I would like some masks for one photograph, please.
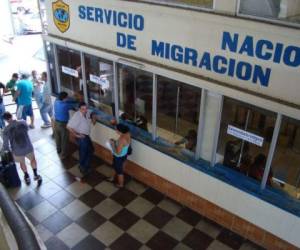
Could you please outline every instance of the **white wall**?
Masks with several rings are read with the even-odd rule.
[[[132,144],[133,154],[128,158],[137,164],[169,181],[174,183],[191,192],[213,203],[246,220],[295,245],[300,247],[300,240],[299,236],[300,228],[300,218],[289,213],[255,197],[236,188],[206,174],[190,167],[173,158],[166,155],[137,141],[133,140]],[[98,123],[92,132],[92,139],[101,145],[105,147],[105,143],[108,139],[116,136],[113,130]]]

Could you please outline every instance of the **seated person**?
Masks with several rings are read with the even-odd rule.
[[[195,151],[197,142],[197,132],[194,130],[192,129],[188,131],[187,135],[180,140],[174,143],[177,145],[180,145],[184,143],[185,144],[185,148],[191,151]]]
[[[136,122],[137,127],[138,127],[146,131],[148,131],[147,122],[148,124],[146,117],[145,117],[141,115],[139,115],[138,117],[137,115]]]
[[[256,157],[253,164],[251,166],[249,172],[249,176],[259,181],[261,181],[262,180],[265,169],[266,161],[266,157],[264,154],[260,154],[256,156]],[[271,169],[268,176],[267,185],[272,185],[272,178],[273,176],[272,171]]]

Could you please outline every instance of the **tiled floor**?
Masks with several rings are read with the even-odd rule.
[[[205,249],[214,250],[239,249],[243,250],[256,249],[262,249],[237,235],[206,219],[189,209],[167,198],[152,188],[147,187],[133,179],[127,178],[125,189],[119,189],[104,179],[113,171],[97,157],[93,159],[93,171],[89,178],[83,183],[76,180],[75,176],[80,176],[77,164],[78,154],[75,150],[70,158],[62,163],[57,155],[54,142],[51,137],[51,129],[43,130],[36,128],[30,132],[34,144],[39,170],[45,181],[39,189],[34,182],[28,187],[23,181],[20,189],[10,189],[9,193],[26,213],[36,228],[48,249],[52,250],[74,249],[79,250],[108,249],[116,250],[155,249],[163,250],[174,249],[182,250],[187,249]],[[20,177],[24,177],[19,168]]]

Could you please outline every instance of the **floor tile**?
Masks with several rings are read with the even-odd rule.
[[[117,213],[122,209],[122,206],[118,203],[108,198],[109,199],[107,199],[103,201],[92,209],[102,216],[106,218],[107,219],[109,219]]]
[[[142,219],[140,220],[130,228],[128,228],[130,229],[126,232],[141,242],[145,244],[147,242],[159,231],[159,229],[153,226],[153,225]]]
[[[58,238],[56,237],[52,237],[46,241],[45,244],[47,248],[47,250],[69,250],[69,247],[62,241]]]
[[[85,178],[85,182],[91,186],[94,187],[100,183],[100,182],[104,181],[106,177],[101,174],[98,172],[94,170]]]
[[[170,214],[163,210],[158,207],[154,207],[144,218],[144,220],[148,221],[150,223],[155,226],[159,228],[162,228],[165,224],[171,220],[172,216]]]
[[[68,157],[61,161],[63,166],[65,167],[63,168],[69,169],[73,167],[77,164],[78,164],[78,160],[74,158],[71,156]]]
[[[208,250],[221,250],[219,249],[226,250],[231,250],[233,249],[228,246],[224,244],[217,240],[214,240],[209,246],[207,249]]]
[[[79,160],[79,151],[74,151],[76,152],[73,152],[72,156],[74,159]]]
[[[132,179],[126,184],[126,188],[131,191],[137,194],[138,195],[142,194],[148,187],[141,183],[133,179]]]
[[[57,234],[57,237],[61,240],[70,248],[74,247],[76,245],[86,237],[88,236],[88,233],[83,229],[81,227],[74,223],[73,223],[61,231]]]
[[[139,250],[151,250],[151,248],[147,247],[149,246],[143,245],[142,246]]]
[[[27,217],[33,226],[36,226],[40,224],[40,222],[36,219],[28,212],[25,213]]]
[[[20,198],[31,191],[33,191],[31,187],[26,185],[22,183],[23,184],[19,187],[15,188],[10,188],[9,187],[8,192],[10,196],[13,200],[16,200]]]
[[[103,165],[104,163],[105,162],[98,157],[94,155],[93,154],[91,161],[91,166],[92,168],[96,168]]]
[[[119,203],[120,205],[125,206],[128,204],[137,197],[137,195],[129,190],[125,189],[126,188],[121,188],[110,196],[111,199]]]
[[[96,212],[92,210],[91,210],[76,220],[76,223],[79,225],[88,232],[90,233],[105,222],[106,222],[106,219]]]
[[[183,243],[193,249],[197,249],[202,250],[207,249],[208,246],[212,243],[214,239],[200,231],[196,229],[193,229],[182,241]]]
[[[77,198],[86,193],[93,188],[89,185],[88,184],[77,181],[73,183],[67,187],[65,189],[69,192],[74,196],[77,197]]]
[[[18,199],[17,200],[18,205],[20,205],[24,210],[28,210],[32,208],[37,205],[43,201],[44,201],[44,198],[42,197],[34,191],[30,191]]]
[[[52,145],[48,143],[43,143],[45,144],[42,144],[36,147],[35,149],[41,153],[41,154],[46,155],[47,155],[53,152],[56,152],[56,148]]]
[[[42,223],[44,227],[45,227],[54,234],[56,234],[72,223],[72,220],[68,217],[62,213],[58,211],[50,216],[45,220]]]
[[[57,211],[57,209],[51,204],[47,201],[44,201],[42,202],[28,211],[37,221],[41,222]]]
[[[161,231],[160,231],[152,237],[147,243],[146,245],[150,247],[152,249],[160,249],[169,250],[173,249],[179,242],[170,236]]]
[[[74,176],[67,172],[65,172],[60,175],[59,175],[52,179],[52,180],[60,186],[64,188],[68,186],[74,182],[75,182],[75,180]]]
[[[106,249],[106,246],[99,241],[94,237],[90,235],[85,238],[85,239],[80,242],[74,247],[73,246],[72,250],[102,250]]]
[[[62,209],[61,210],[61,211],[73,220],[77,220],[80,217],[86,213],[91,209],[79,200],[75,200],[69,204]]]
[[[141,217],[144,217],[154,206],[154,204],[145,199],[141,197],[138,197],[135,199],[130,203],[126,206],[126,208],[137,215]]]
[[[158,207],[159,207],[163,209],[169,213],[173,215],[176,215],[182,208],[183,207],[179,204],[167,198],[163,199],[158,205]]]
[[[185,206],[177,215],[177,217],[181,219],[187,223],[193,226],[197,225],[197,223],[201,220],[202,216],[201,215],[186,207]]]
[[[48,198],[60,191],[62,190],[62,188],[53,182],[51,181],[47,183],[43,183],[36,191],[38,194],[47,199]]]
[[[150,188],[145,191],[145,192],[141,194],[141,198],[142,197],[146,199],[154,204],[156,204],[156,205],[164,199],[164,195],[155,190],[151,188]]]
[[[95,169],[97,170],[97,171],[103,175],[107,177],[109,177],[113,175],[114,173],[114,172],[113,168],[105,164],[103,164]]]
[[[48,197],[48,201],[52,203],[56,208],[60,209],[64,207],[70,203],[75,199],[73,195],[70,194],[70,193],[63,190],[60,191],[49,198]]]
[[[173,250],[193,250],[191,248],[182,243],[180,243],[176,245],[176,248],[175,246]],[[221,250],[223,249],[218,249]]]
[[[186,223],[180,219],[176,217],[174,217],[162,228],[162,232],[163,231],[177,240],[180,241],[194,228],[192,226]]]
[[[51,179],[55,178],[55,177],[60,175],[65,172],[65,169],[62,168],[58,166],[54,163],[51,165],[50,165],[46,168],[41,171],[42,175],[44,176],[44,175]]]
[[[115,241],[110,245],[110,248],[113,250],[138,250],[142,245],[139,241],[135,239],[126,233],[125,233],[122,235]]]
[[[218,240],[228,246],[234,249],[239,249],[245,240],[240,236],[233,232],[226,229],[223,229],[219,235],[218,234],[217,240]]]
[[[35,227],[39,235],[43,241],[44,242],[51,238],[53,235],[53,233],[51,232],[41,224],[40,224]]]
[[[114,184],[110,182],[106,181],[104,181],[94,187],[94,189],[95,189],[100,192],[107,196],[110,196],[111,195],[118,190],[118,188],[114,186]]]
[[[123,230],[125,231],[133,225],[139,220],[139,217],[134,214],[125,208],[124,208],[110,219],[111,223],[112,222]]]
[[[103,195],[103,194],[99,192],[94,189],[92,189],[80,197],[79,199],[88,206],[92,208],[93,207],[100,203],[102,201],[107,198],[107,197]]]
[[[74,176],[77,177],[83,177],[83,176],[80,172],[78,165],[79,166],[78,164],[74,166],[73,167],[68,169],[68,172]]]
[[[265,249],[253,243],[254,242],[245,241],[239,249],[240,250],[265,250]]]
[[[219,235],[223,228],[219,225],[214,222],[207,219],[206,218],[202,218],[198,224],[197,224],[195,228],[207,234],[213,238],[215,239]]]
[[[108,246],[112,243],[123,234],[123,231],[118,227],[112,223],[108,221],[107,222],[103,224],[95,230],[92,234],[95,238],[99,240],[107,246]]]

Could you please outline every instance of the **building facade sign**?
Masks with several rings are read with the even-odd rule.
[[[49,18],[49,33],[54,35],[99,47],[114,52],[122,53],[124,57],[130,56],[157,63],[216,80],[241,88],[256,92],[289,102],[300,105],[300,100],[298,96],[300,89],[298,82],[300,78],[300,33],[292,29],[262,23],[258,24],[251,21],[228,17],[201,12],[151,5],[146,8],[144,4],[124,1],[118,1],[92,0],[88,2],[81,0],[65,0],[64,3],[69,6],[68,12],[63,15],[70,17],[70,27],[63,33],[57,28],[57,24],[53,22],[54,18]],[[47,10],[47,16],[57,16],[57,11],[51,8],[49,0]]]

